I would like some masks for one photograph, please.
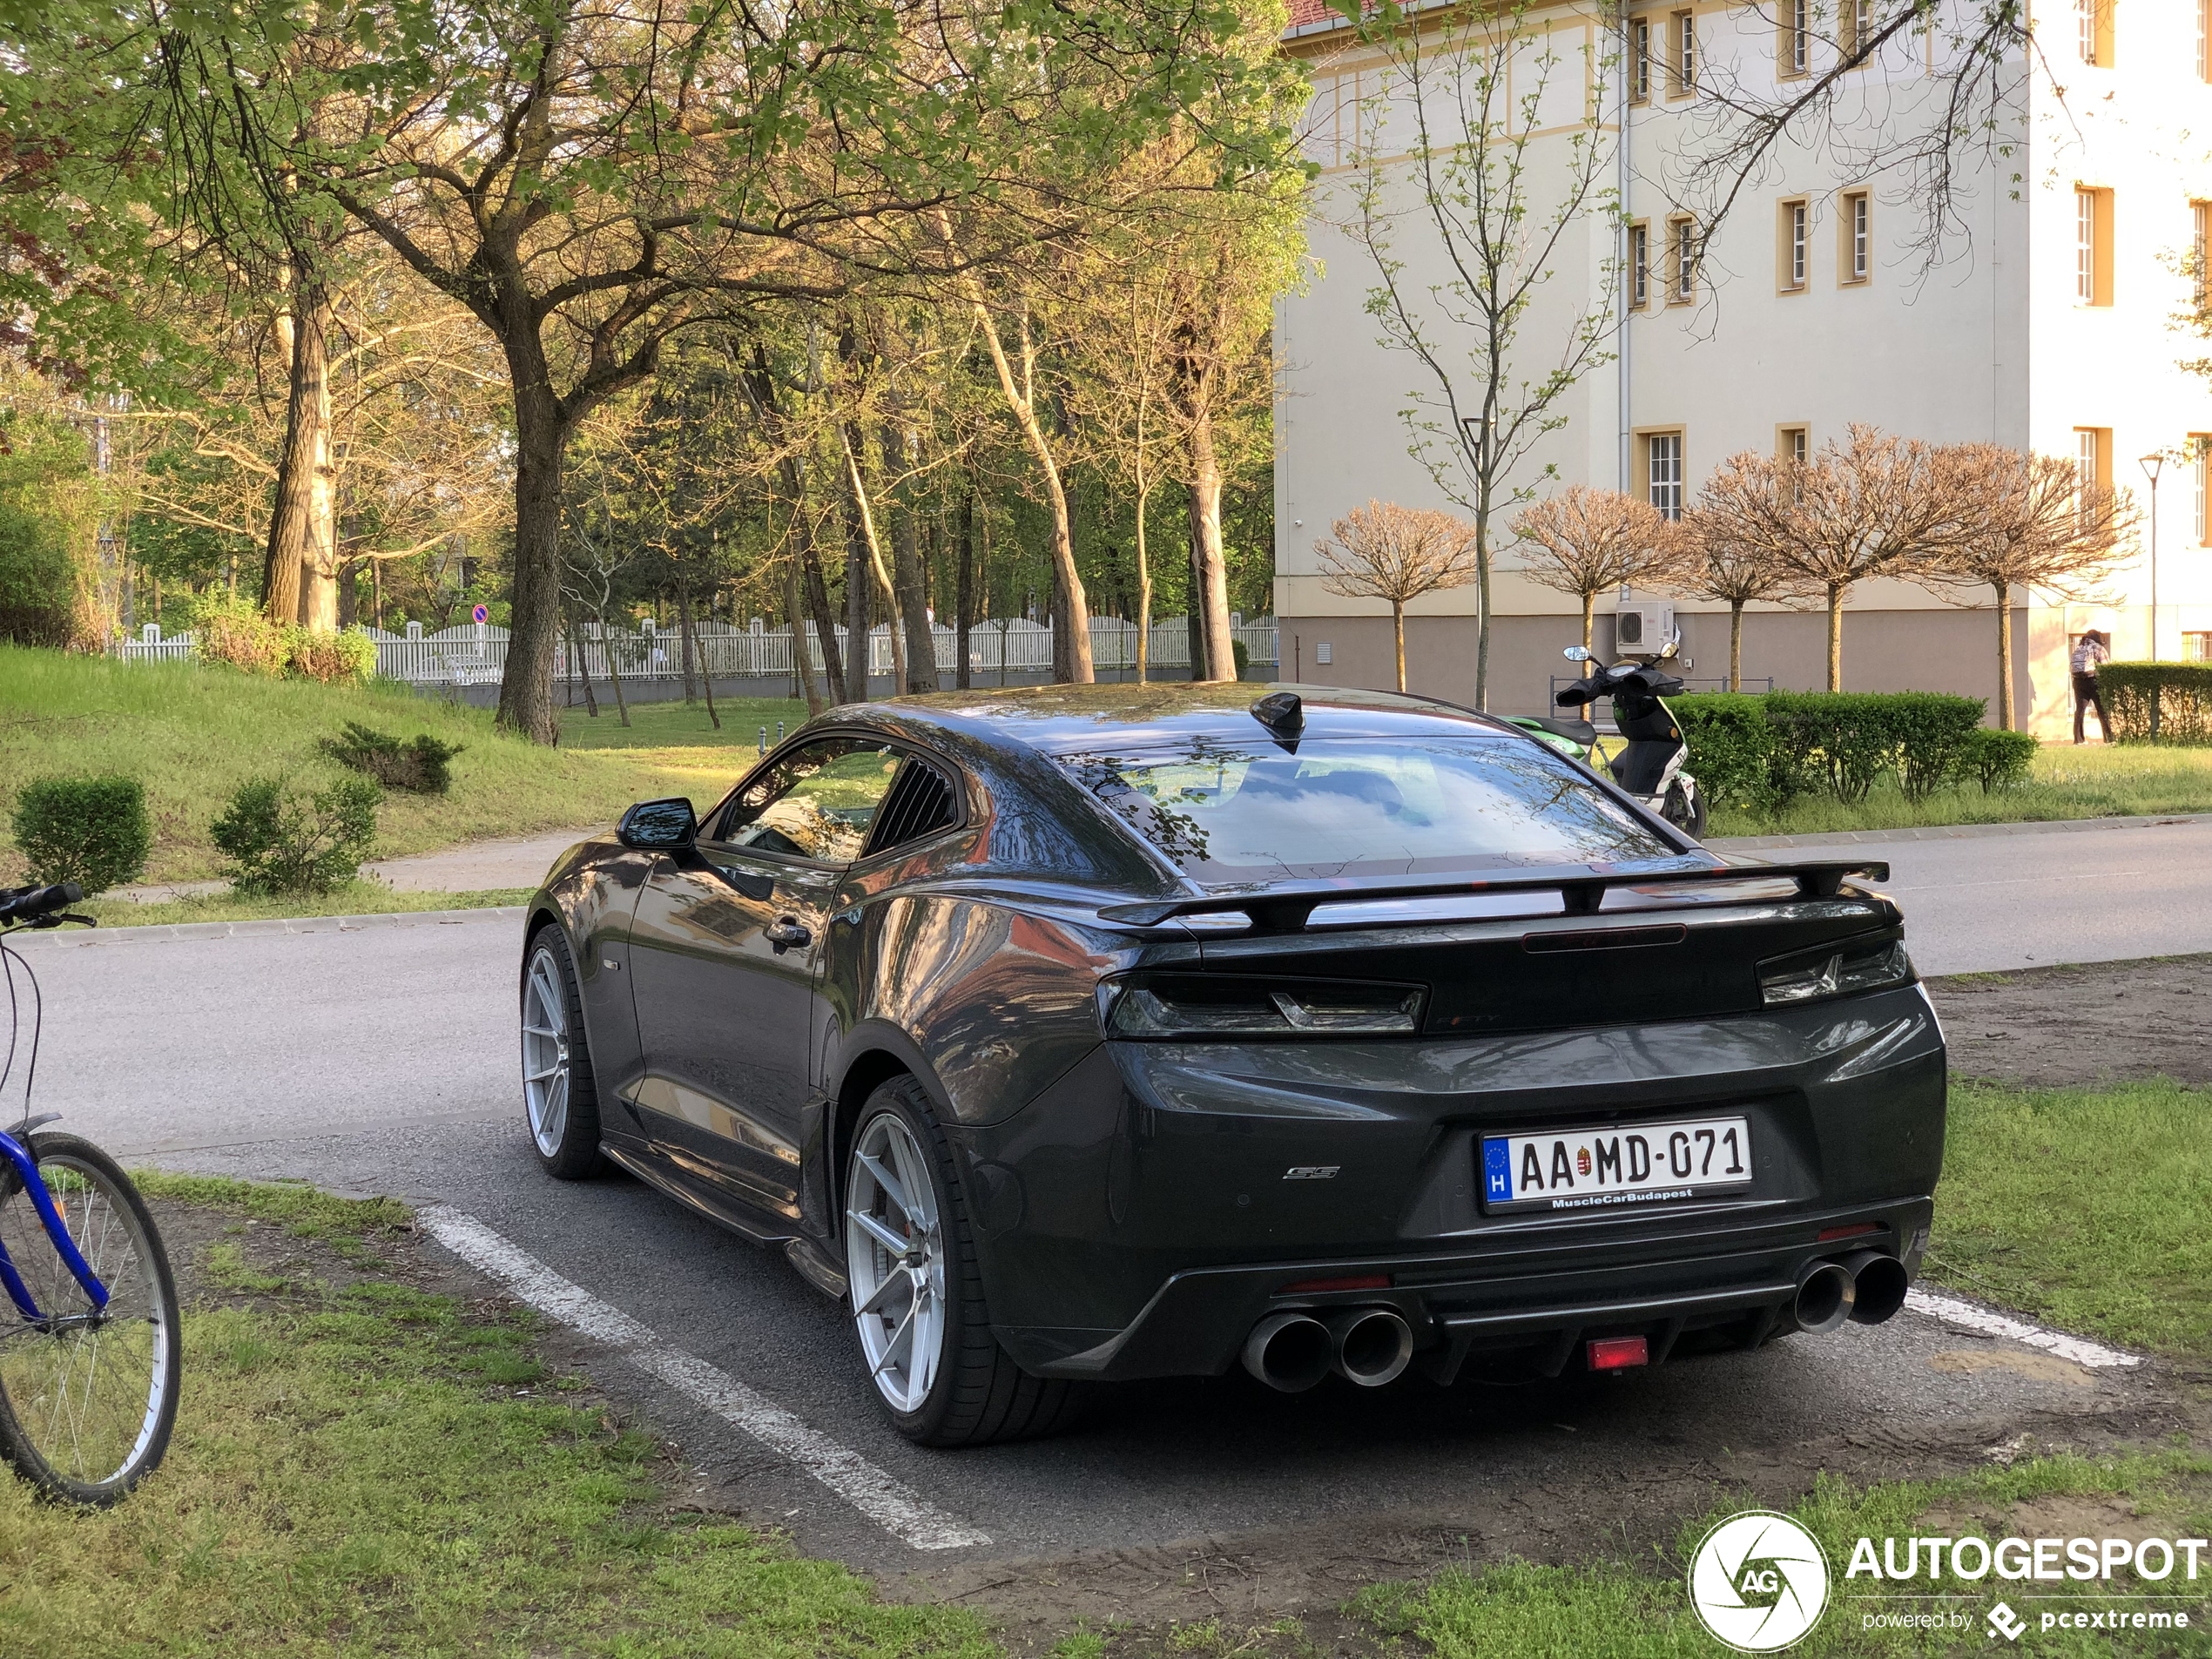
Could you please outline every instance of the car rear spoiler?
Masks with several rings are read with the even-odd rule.
[[[1815,860],[1798,862],[1658,871],[1576,872],[1507,876],[1473,880],[1364,883],[1347,881],[1301,885],[1244,894],[1219,894],[1105,907],[1096,912],[1102,921],[1150,928],[1184,916],[1241,912],[1250,916],[1256,933],[1293,933],[1304,930],[1313,910],[1324,904],[1557,890],[1567,914],[1595,914],[1608,890],[1615,887],[1785,879],[1794,881],[1801,898],[1833,898],[1848,878],[1861,874],[1878,883],[1889,880],[1889,864],[1877,860]]]

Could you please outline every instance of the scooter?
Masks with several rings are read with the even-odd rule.
[[[1676,654],[1679,643],[1670,639],[1655,654],[1627,658],[1557,692],[1554,703],[1563,707],[1584,707],[1604,697],[1612,699],[1616,725],[1628,745],[1608,765],[1614,780],[1654,812],[1695,839],[1703,835],[1708,818],[1706,800],[1690,773],[1683,769],[1688,751],[1677,721],[1662,699],[1684,691],[1684,683],[1659,665]],[[1568,660],[1586,664],[1595,659],[1587,649],[1575,645],[1564,651]],[[1595,754],[1595,729],[1583,723],[1572,723],[1588,732],[1589,753]],[[1561,721],[1548,729],[1555,732],[1571,723]]]

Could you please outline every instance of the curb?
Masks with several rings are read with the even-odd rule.
[[[18,934],[9,940],[11,949],[39,940],[52,948],[277,935],[343,933],[420,925],[449,926],[485,921],[516,922],[526,917],[527,907],[509,906],[476,908],[387,913],[347,916],[260,919],[248,921],[132,926],[105,926],[91,931],[57,929],[39,934]]]
[[[2029,834],[2073,833],[2171,826],[2181,826],[2212,825],[2212,814],[2113,817],[1812,833],[1797,836],[1710,838],[1702,844],[1718,852],[1851,845],[1882,845],[1914,841],[1934,841]]]

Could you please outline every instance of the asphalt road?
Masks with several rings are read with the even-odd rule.
[[[2156,1413],[2147,1372],[2089,1371],[1917,1317],[1624,1379],[1516,1390],[1406,1384],[1369,1396],[1333,1383],[1305,1397],[1276,1398],[1242,1378],[1133,1387],[1107,1399],[1087,1429],[1054,1442],[948,1456],[908,1447],[882,1424],[840,1313],[774,1256],[697,1222],[630,1179],[562,1186],[541,1176],[525,1143],[515,1084],[514,918],[494,914],[361,930],[205,939],[61,934],[28,941],[51,1016],[38,1065],[37,1105],[114,1149],[164,1166],[296,1178],[452,1205],[992,1537],[980,1556],[1056,1556],[1224,1534],[1344,1535],[1418,1514],[1507,1537],[1617,1527],[1639,1507],[1694,1512],[1717,1481],[1794,1491],[1818,1467],[1894,1473],[1974,1458],[2033,1432],[2079,1435],[2098,1422],[2141,1427]],[[1929,974],[2212,949],[2212,826],[1904,843],[1889,849],[1916,956]],[[792,1527],[802,1544],[875,1568],[916,1566],[913,1554],[763,1447],[609,1359],[593,1370],[644,1399],[687,1449],[700,1481],[749,1515]]]

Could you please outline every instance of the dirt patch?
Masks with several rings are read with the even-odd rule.
[[[2197,1086],[2212,1086],[2212,954],[2061,967],[1931,979],[1927,983],[1945,1027],[1952,1069],[1960,1075],[2030,1086],[2067,1087],[2165,1076]]]
[[[2002,1371],[2039,1380],[2050,1381],[2086,1388],[2095,1388],[2098,1379],[2085,1367],[2054,1355],[1997,1349],[1944,1351],[1929,1357],[1930,1368],[1942,1372],[1969,1375],[1987,1371]]]

